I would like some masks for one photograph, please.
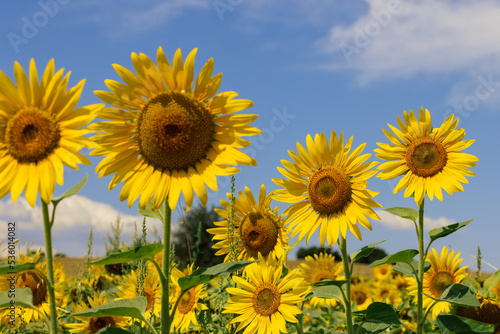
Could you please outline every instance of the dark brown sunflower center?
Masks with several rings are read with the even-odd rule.
[[[407,149],[405,158],[407,166],[415,175],[422,177],[430,177],[442,171],[447,161],[447,155],[446,151],[441,143],[431,138],[425,137],[424,138],[420,138],[411,144]]]
[[[213,138],[215,124],[209,110],[187,95],[173,92],[167,92],[152,98],[139,113],[138,124],[138,144],[143,157],[152,166],[165,170],[186,170],[202,159],[205,159]]]
[[[328,279],[330,280],[334,280],[337,278],[336,277],[335,273],[325,269],[321,269],[315,271],[312,276],[312,282],[316,282]]]
[[[101,329],[107,327],[116,327],[116,323],[112,317],[107,316],[105,317],[91,317],[89,321],[89,329],[91,334],[95,334],[96,333]]]
[[[346,174],[339,168],[335,166],[330,166],[317,170],[310,178],[307,188],[310,203],[314,210],[321,214],[331,214],[340,213],[350,202],[352,198],[352,193],[351,184]]]
[[[196,301],[196,294],[194,290],[194,288],[192,288],[186,292],[182,297],[181,300],[178,305],[178,311],[183,314],[186,314],[191,311]]]
[[[37,272],[33,270],[29,270],[18,274],[16,285],[17,288],[23,288],[27,287],[31,290],[33,298],[33,305],[37,306],[41,304],[42,302],[46,300],[47,292],[48,292],[46,283],[42,276]]]
[[[362,291],[354,291],[353,296],[353,300],[358,304],[356,305],[361,305],[366,301],[367,297],[367,295]]]
[[[243,219],[240,225],[240,236],[243,244],[248,254],[256,259],[259,252],[265,257],[274,249],[277,243],[279,234],[279,229],[275,220],[268,214],[264,214],[260,212],[253,212],[246,215]]]
[[[255,290],[252,297],[252,303],[255,311],[259,314],[265,316],[269,316],[277,311],[280,305],[281,299],[281,295],[277,287],[269,283],[265,283]]]
[[[20,163],[35,163],[44,159],[48,156],[58,147],[61,136],[57,122],[52,118],[50,114],[35,107],[29,107],[18,112],[8,121],[5,134],[5,142],[10,155]]]
[[[434,297],[439,297],[446,286],[447,286],[454,283],[454,277],[451,273],[442,271],[438,271],[440,272],[435,273],[433,277],[431,279],[430,287]]]

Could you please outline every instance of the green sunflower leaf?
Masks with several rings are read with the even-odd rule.
[[[162,205],[158,210],[154,211],[150,208],[152,208],[153,201],[152,199],[144,209],[141,208],[140,204],[138,204],[138,213],[146,217],[156,218],[164,222],[164,214],[165,210],[164,208],[165,204]]]
[[[488,291],[492,288],[496,286],[500,280],[500,270],[499,270],[494,273],[494,274],[484,281],[484,282],[483,286],[486,291]]]
[[[398,315],[395,310],[394,307],[388,304],[380,302],[374,302],[368,306],[365,317],[365,321],[374,323],[395,324],[399,324],[401,323],[399,319]]]
[[[112,327],[105,327],[98,331],[96,334],[135,334],[133,333],[120,328]]]
[[[446,226],[438,228],[433,229],[429,231],[429,235],[431,240],[431,243],[440,238],[442,238],[446,236],[455,232],[463,227],[467,226],[469,223],[473,221],[473,219],[467,221],[453,224]]]
[[[450,284],[442,291],[441,295],[438,299],[434,298],[432,299],[448,302],[460,306],[473,307],[477,307],[481,305],[481,304],[477,298],[475,293],[468,287],[464,285],[460,284]]]
[[[75,195],[79,193],[79,192],[87,182],[88,177],[88,173],[82,178],[83,179],[60,196],[51,200],[54,206],[57,206],[58,203],[64,199],[73,195]]]
[[[401,251],[400,251],[394,254],[389,255],[379,260],[377,260],[373,262],[369,265],[369,267],[373,267],[385,264],[401,262],[407,263],[411,263],[413,258],[419,253],[419,251],[414,249],[409,249]]]
[[[311,290],[311,291],[315,296],[319,298],[334,299],[343,300],[343,294],[340,286],[336,285],[326,285],[324,286],[319,286]]]
[[[94,265],[102,265],[122,263],[133,261],[148,259],[153,259],[155,254],[159,252],[163,249],[163,245],[156,243],[154,244],[149,244],[144,246],[140,246],[128,251],[119,253],[113,253],[102,259],[88,263]]]
[[[234,271],[241,269],[250,264],[257,261],[235,261],[231,262],[218,264],[208,268],[199,268],[190,275],[179,278],[178,282],[180,287],[182,291],[186,291],[195,286],[206,283],[216,277],[217,277],[229,274]]]
[[[15,263],[8,263],[13,261],[5,261],[1,263],[0,264],[0,275],[5,275],[17,273],[25,271],[34,269],[36,264],[32,263],[19,264]]]
[[[395,207],[391,208],[383,209],[385,211],[398,216],[402,218],[412,220],[416,224],[419,216],[419,211],[415,209],[411,208],[401,207]]]
[[[480,334],[493,333],[496,325],[492,324],[488,324],[480,322],[470,319],[453,315],[447,314],[439,314],[436,319],[438,325],[440,329],[443,334],[459,333],[476,334]]]
[[[419,273],[418,272],[418,261],[411,261],[411,263],[401,262],[397,262],[392,268],[392,270],[407,276],[414,277],[415,277],[415,272]],[[424,264],[424,273],[430,269],[431,267],[431,263],[426,261]]]
[[[390,325],[389,324],[371,323],[365,323],[360,326],[359,324],[354,324],[353,327],[354,332],[358,334],[376,334],[385,332],[388,327],[389,329]],[[348,332],[343,332],[346,333]]]
[[[102,305],[80,312],[72,314],[72,316],[91,317],[121,316],[127,316],[135,318],[146,322],[144,315],[147,305],[147,299],[141,296],[130,299],[123,299],[111,301],[110,303]]]
[[[369,256],[374,249],[377,245],[384,242],[388,240],[387,238],[386,240],[385,240],[368,245],[362,248],[358,251],[350,255],[352,263],[364,257]]]
[[[16,288],[14,291],[10,290],[0,292],[0,308],[4,307],[8,308],[12,305],[17,306],[27,307],[35,309],[35,307],[32,302],[33,298],[32,297],[32,293],[30,288],[24,288],[20,289]]]

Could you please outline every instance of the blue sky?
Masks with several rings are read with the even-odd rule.
[[[290,160],[287,150],[296,151],[296,142],[305,143],[307,134],[341,132],[347,137],[354,136],[354,146],[367,142],[365,153],[371,153],[378,142],[388,142],[382,131],[406,110],[430,109],[435,128],[452,112],[460,119],[459,127],[466,128],[466,139],[477,140],[466,152],[477,156],[480,160],[463,192],[445,196],[443,201],[426,202],[426,226],[435,227],[476,218],[474,222],[454,235],[434,243],[438,250],[445,245],[463,253],[464,264],[475,266],[474,256],[479,245],[485,261],[500,269],[497,242],[500,230],[498,218],[498,125],[500,121],[500,45],[498,41],[500,6],[498,2],[485,0],[361,1],[240,0],[100,1],[41,0],[3,4],[0,14],[0,69],[12,78],[14,60],[26,68],[33,57],[40,72],[52,57],[57,67],[72,71],[70,84],[87,79],[79,105],[100,103],[93,90],[107,90],[104,79],[120,80],[112,66],[113,62],[132,69],[131,52],[144,53],[154,58],[160,45],[170,60],[178,47],[186,55],[195,47],[199,48],[195,65],[195,75],[211,56],[215,62],[215,73],[224,73],[220,91],[237,91],[241,98],[254,100],[254,107],[244,112],[260,115],[253,124],[263,130],[264,135],[249,139],[254,143],[245,151],[258,161],[257,167],[244,167],[236,177],[236,189],[247,186],[256,193],[262,183],[269,190],[277,189],[270,179],[282,177],[277,170],[281,159]],[[80,194],[61,203],[54,228],[54,247],[72,256],[81,256],[86,252],[87,236],[91,226],[94,230],[94,254],[104,255],[103,239],[110,230],[109,224],[120,214],[125,223],[124,240],[134,232],[133,221],[141,222],[135,203],[131,209],[119,200],[120,186],[108,192],[109,176],[99,180],[93,170],[101,158],[92,158],[93,166],[83,166],[77,171],[65,168],[65,186],[55,188],[58,196],[89,172],[89,181]],[[381,213],[382,221],[372,221],[373,231],[362,229],[363,241],[358,241],[351,233],[347,239],[350,252],[377,241],[390,239],[381,245],[389,253],[418,246],[412,223]],[[22,197],[15,203],[7,196],[0,201],[0,222],[17,221],[20,243],[43,244],[40,206],[32,210]],[[385,207],[402,206],[416,207],[413,199],[404,199],[402,193],[391,194],[396,182],[372,178],[368,188],[381,193],[374,198]],[[229,190],[229,178],[219,178],[219,192],[210,192],[209,204],[217,204]],[[176,210],[173,219],[178,222],[181,213]],[[309,245],[318,244],[318,238],[313,236]],[[150,220],[149,226],[160,228],[158,223]],[[0,233],[3,239],[7,232],[4,228]],[[284,203],[272,202],[284,208]]]

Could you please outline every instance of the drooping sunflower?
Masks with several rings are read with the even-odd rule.
[[[435,197],[442,201],[443,196],[442,189],[451,195],[455,192],[463,191],[462,183],[468,183],[466,176],[470,177],[476,175],[467,168],[473,167],[479,159],[472,155],[460,152],[470,146],[475,140],[463,140],[465,133],[465,129],[456,129],[459,120],[454,118],[453,114],[448,117],[439,128],[432,128],[431,115],[427,109],[420,108],[418,120],[412,110],[408,113],[404,110],[404,123],[398,116],[397,121],[400,129],[388,124],[394,135],[383,128],[384,133],[392,144],[376,143],[380,148],[374,150],[378,158],[389,161],[377,166],[380,171],[377,176],[384,180],[392,179],[403,175],[392,193],[396,193],[405,188],[404,197],[414,196],[416,204],[420,206],[426,193],[431,201]]]
[[[116,292],[117,298],[116,300],[123,299],[130,299],[141,295],[145,297],[147,301],[147,305],[145,315],[145,319],[150,319],[154,316],[156,319],[160,319],[161,303],[161,285],[157,270],[147,272],[142,281],[142,291],[140,291],[138,277],[138,273],[133,270],[128,275],[123,276],[123,281],[119,283],[117,287],[118,291]]]
[[[245,267],[242,277],[233,276],[234,281],[242,288],[226,288],[233,297],[230,297],[223,313],[239,314],[230,323],[240,323],[234,332],[237,332],[244,329],[243,334],[264,333],[278,334],[281,332],[286,333],[286,322],[297,323],[296,315],[303,312],[296,306],[303,302],[309,289],[302,284],[303,279],[299,275],[299,269],[294,269],[281,279],[282,273],[282,264],[280,260],[266,259],[260,257],[259,261]]]
[[[46,316],[50,316],[49,299],[49,293],[47,283],[43,277],[38,271],[32,270],[27,270],[17,274],[15,278],[15,287],[19,289],[26,288],[30,288],[33,298],[33,305]],[[62,265],[58,260],[53,261],[54,275],[54,287],[55,299],[58,307],[64,307],[66,302],[64,292],[66,288],[66,276]],[[16,325],[22,322],[24,325],[42,320],[43,316],[38,311],[31,308],[16,305]],[[25,255],[20,251],[17,263],[22,264],[31,263],[35,263],[35,268],[47,276],[47,265],[45,260],[40,259],[40,252]],[[0,291],[9,291],[11,280],[10,282],[11,274],[0,276]],[[9,317],[10,308],[0,308],[0,318],[6,322]]]
[[[126,317],[118,316],[90,317],[73,316],[75,319],[81,321],[74,323],[67,323],[65,327],[68,327],[70,333],[74,333],[93,334],[97,333],[101,329],[107,327],[114,327],[124,329],[131,324],[130,318]],[[93,298],[88,297],[88,302],[91,308],[94,308],[108,303],[108,298],[102,294],[98,294],[96,293]],[[84,303],[80,303],[75,309],[75,313],[83,312],[90,308]]]
[[[454,250],[449,251],[444,245],[439,255],[433,247],[426,260],[431,263],[431,268],[424,273],[423,284],[423,307],[427,309],[434,303],[434,299],[426,296],[426,294],[438,299],[445,287],[454,283],[460,283],[467,275],[466,270],[469,266],[459,267],[462,260],[459,253],[455,254]],[[441,301],[433,306],[431,313],[433,320],[441,313],[450,311],[450,303]],[[408,282],[408,290],[410,296],[417,296],[417,286],[416,281],[412,278],[407,278]]]
[[[265,187],[262,184],[259,193],[259,202],[257,203],[252,193],[248,187],[245,187],[245,192],[239,191],[238,196],[235,200],[233,208],[234,212],[233,222],[234,226],[233,242],[239,255],[238,259],[243,260],[258,259],[259,252],[264,257],[282,258],[285,254],[285,250],[289,247],[288,242],[290,239],[286,234],[288,233],[285,224],[285,219],[282,219],[278,212],[279,206],[271,210],[272,193],[267,195]],[[216,255],[226,255],[224,261],[227,262],[231,261],[231,252],[228,231],[230,227],[228,220],[231,212],[230,202],[221,200],[222,209],[216,208],[215,211],[226,220],[213,223],[219,227],[206,230],[213,235],[213,240],[218,242],[213,245],[213,248],[218,249]],[[229,192],[227,195],[230,201],[232,195]]]
[[[68,89],[68,84],[70,72],[63,76],[64,69],[55,72],[53,58],[49,62],[40,81],[35,63],[31,58],[28,77],[19,63],[14,62],[14,73],[17,86],[0,69],[0,199],[10,192],[13,201],[15,202],[23,191],[29,204],[34,208],[39,191],[42,200],[48,204],[52,198],[56,183],[63,185],[63,173],[64,165],[78,170],[77,163],[91,165],[89,159],[77,151],[85,147],[89,149],[92,145],[90,140],[83,136],[91,132],[81,127],[93,121],[96,112],[104,105],[92,105],[76,108],[85,80],[80,81],[77,85]]]
[[[305,263],[299,264],[300,276],[304,278],[304,284],[308,285],[312,283],[318,282],[326,279],[331,280],[336,280],[340,279],[339,276],[343,271],[343,262],[335,263],[335,256],[332,254],[327,254],[321,253],[319,255],[314,253],[314,257],[310,256],[305,256]],[[325,306],[323,305],[335,306],[338,304],[338,300],[334,299],[327,299],[314,297],[310,300],[311,306]]]
[[[191,324],[194,326],[198,326],[198,322],[196,316],[199,311],[207,309],[209,308],[199,301],[207,295],[204,285],[200,284],[190,289],[184,293],[179,303],[171,323],[173,330],[178,329],[180,332],[184,332],[188,330]],[[179,278],[192,274],[193,270],[193,265],[189,265],[184,272],[183,272],[176,268],[172,270],[171,278],[173,287],[170,294],[170,303],[171,307],[170,314],[172,312],[173,307],[181,295],[181,289],[178,283]]]
[[[214,64],[212,58],[205,64],[193,86],[195,49],[189,54],[184,64],[180,49],[175,52],[172,67],[160,46],[157,52],[157,65],[145,54],[132,53],[132,62],[137,74],[117,64],[112,65],[125,83],[106,80],[106,85],[112,91],[95,91],[96,95],[114,108],[103,108],[98,117],[110,121],[94,123],[91,128],[100,133],[92,138],[100,146],[90,154],[105,157],[96,168],[99,177],[114,174],[109,186],[112,190],[118,183],[125,182],[119,195],[122,201],[128,199],[129,207],[140,196],[140,206],[145,207],[153,197],[152,209],[156,210],[164,203],[167,197],[170,208],[174,209],[182,191],[187,211],[193,202],[193,190],[205,207],[207,202],[206,186],[215,191],[217,187],[216,176],[233,175],[240,170],[235,165],[256,165],[256,161],[239,150],[251,143],[239,137],[261,134],[259,129],[247,125],[256,119],[257,115],[239,115],[233,114],[254,105],[250,100],[234,99],[238,94],[234,92],[223,92],[216,95],[223,74],[212,75]]]
[[[372,155],[368,154],[360,155],[366,144],[360,145],[351,152],[352,136],[344,146],[342,132],[338,139],[336,132],[332,131],[329,144],[325,134],[316,134],[314,140],[309,134],[306,139],[307,151],[301,144],[297,143],[298,154],[288,151],[293,161],[280,160],[285,168],[277,168],[287,179],[273,179],[274,183],[284,188],[276,190],[274,199],[280,201],[294,204],[284,212],[293,228],[292,236],[300,233],[299,240],[307,235],[307,242],[315,231],[319,228],[319,238],[322,248],[326,239],[330,247],[337,242],[340,234],[345,238],[348,229],[361,241],[361,233],[357,222],[371,231],[371,225],[367,218],[380,219],[371,207],[382,207],[371,198],[379,193],[367,189],[367,180],[375,174],[377,170],[370,170],[377,162],[364,163]]]

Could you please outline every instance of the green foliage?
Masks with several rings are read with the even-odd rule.
[[[408,249],[406,250],[400,251],[396,253],[386,256],[379,260],[373,261],[370,265],[370,267],[373,267],[385,264],[390,264],[399,262],[410,263],[411,263],[413,258],[419,253],[418,250],[412,249]]]
[[[446,314],[441,314],[437,316],[436,321],[443,334],[459,333],[476,334],[480,334],[493,333],[496,325],[488,324],[465,318],[454,315]]]
[[[103,259],[92,262],[89,264],[100,265],[104,265],[122,263],[126,263],[132,261],[136,261],[146,259],[150,260],[154,258],[154,255],[161,251],[163,248],[163,244],[148,244],[150,245],[140,246],[128,251],[120,253],[116,253],[109,255]]]
[[[109,303],[102,305],[80,312],[73,314],[73,316],[92,317],[121,316],[127,316],[135,318],[146,322],[144,315],[145,309],[146,311],[147,302],[146,298],[140,296],[131,299],[127,299],[115,300]]]
[[[360,263],[367,264],[371,264],[376,261],[378,261],[382,259],[387,256],[387,255],[386,251],[382,249],[377,247],[373,247],[369,253],[365,256],[355,256],[356,259],[355,262]],[[365,254],[364,250],[363,252],[359,254]],[[367,253],[369,251],[367,250],[366,250]]]
[[[190,263],[190,257],[194,259],[194,255],[196,255],[195,267],[209,267],[219,263],[223,262],[224,257],[215,255],[216,251],[213,247],[212,236],[205,230],[214,227],[214,222],[222,219],[214,210],[213,206],[209,209],[200,205],[200,206],[193,208],[184,216],[183,221],[179,222],[179,228],[172,230],[172,242],[175,246],[176,252],[179,256],[175,259],[183,268]]]

